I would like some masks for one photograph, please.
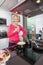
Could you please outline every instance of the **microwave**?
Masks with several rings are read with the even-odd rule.
[[[2,18],[0,18],[0,25],[6,25],[6,19]]]

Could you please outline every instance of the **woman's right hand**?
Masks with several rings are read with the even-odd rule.
[[[16,28],[15,28],[14,32],[19,32],[19,27],[18,27]]]
[[[18,32],[17,28],[14,28],[16,29],[12,32]]]

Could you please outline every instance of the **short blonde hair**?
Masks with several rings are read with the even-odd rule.
[[[14,14],[12,19],[13,19],[14,22],[14,17],[17,17],[19,20],[20,23],[20,16],[18,14]]]

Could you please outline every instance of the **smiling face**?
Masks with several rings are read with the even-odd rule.
[[[18,24],[20,21],[20,17],[17,15],[15,15],[13,19],[14,24],[17,25],[18,25]]]

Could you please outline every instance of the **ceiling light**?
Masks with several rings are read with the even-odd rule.
[[[36,2],[38,5],[41,1],[42,0],[36,0]]]

